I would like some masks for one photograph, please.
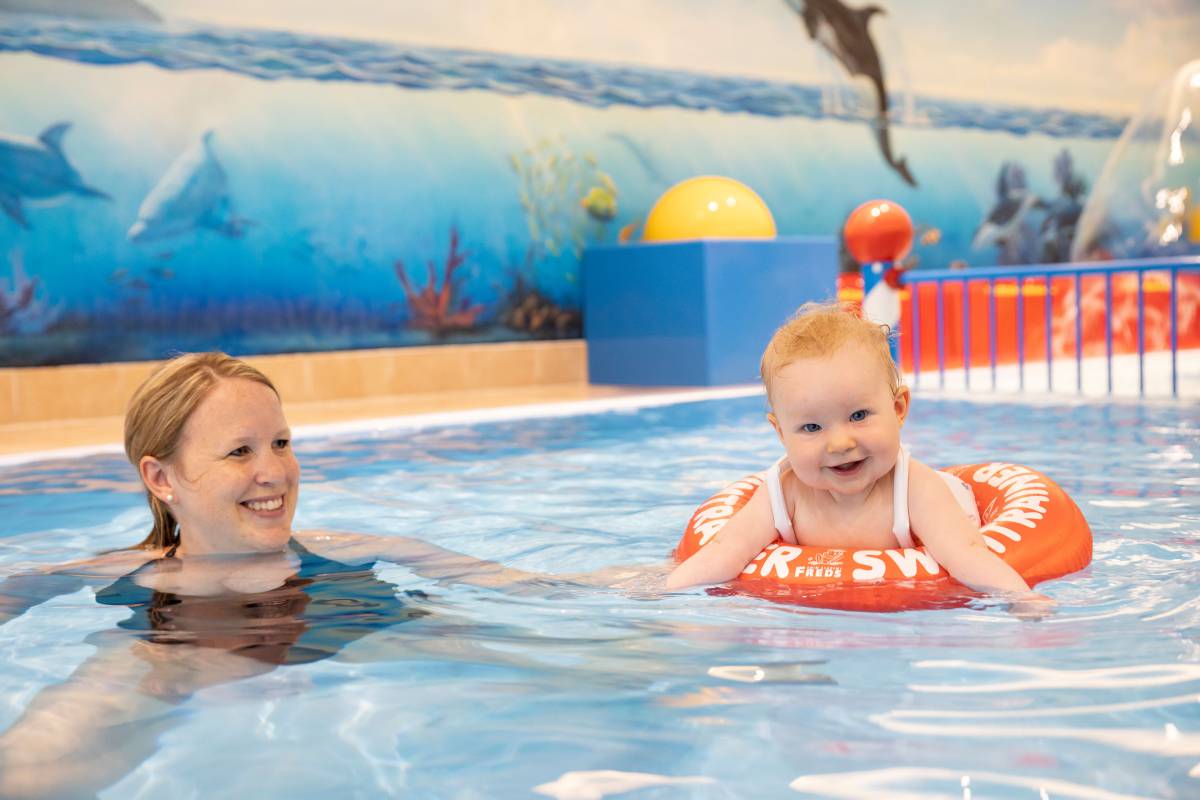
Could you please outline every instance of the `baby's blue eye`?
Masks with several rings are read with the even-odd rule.
[[[850,415],[850,420],[854,422],[862,421],[866,419],[868,415],[868,411],[861,409],[854,412]]]
[[[821,428],[820,424],[812,423],[807,423],[800,426],[800,431],[807,433],[814,433],[818,432]]]
[[[285,438],[274,440],[273,444],[275,448],[279,449],[283,449],[287,448],[290,444],[290,440]]]

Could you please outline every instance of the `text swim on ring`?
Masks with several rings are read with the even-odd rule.
[[[870,549],[837,548],[788,545],[778,539],[763,550],[731,584],[731,589],[773,599],[820,607],[853,610],[895,611],[926,608],[961,606],[973,593],[955,580],[922,548]],[[1075,502],[1050,478],[1028,467],[1008,463],[994,462],[945,468],[971,486],[982,523],[981,532],[988,547],[1015,569],[1030,586],[1083,569],[1092,559],[1092,530]],[[708,543],[764,483],[758,473],[732,483],[701,504],[694,513],[674,553],[680,563]]]

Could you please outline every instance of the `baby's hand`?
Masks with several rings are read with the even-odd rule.
[[[1008,610],[1012,614],[1022,620],[1038,621],[1046,618],[1053,614],[1056,604],[1053,599],[1041,594],[1030,592],[1019,597],[1011,603]]]

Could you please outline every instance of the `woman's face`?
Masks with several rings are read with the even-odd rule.
[[[180,554],[208,554],[266,552],[283,549],[290,538],[298,493],[299,466],[290,445],[290,432],[277,395],[266,385],[246,379],[222,379],[186,421],[179,447],[170,462],[164,465],[174,499],[169,505],[180,526]]]

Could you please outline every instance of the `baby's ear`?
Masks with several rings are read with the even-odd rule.
[[[772,411],[766,414],[768,420],[776,432],[781,441],[783,440],[783,436],[781,428],[777,418]]]
[[[900,423],[902,425],[906,419],[908,412],[910,403],[911,395],[909,388],[904,385],[900,385],[896,390],[894,396],[894,409]]]

